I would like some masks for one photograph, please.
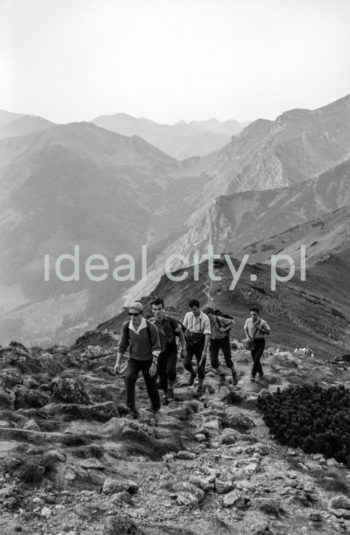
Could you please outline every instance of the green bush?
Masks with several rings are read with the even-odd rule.
[[[343,386],[322,388],[316,383],[312,385],[297,386],[290,387],[282,391],[278,389],[274,394],[266,394],[258,397],[258,408],[262,411],[264,420],[276,440],[283,444],[294,448],[299,447],[308,453],[321,453],[327,458],[333,458],[350,468],[350,391]]]

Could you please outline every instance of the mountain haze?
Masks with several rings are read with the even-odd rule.
[[[125,114],[97,116],[92,122],[97,125],[107,129],[127,136],[138,135],[166,153],[178,159],[182,159],[194,156],[202,156],[222,147],[228,143],[232,135],[236,134],[244,128],[245,125],[232,120],[221,123],[215,119],[207,121],[193,121],[189,123],[182,121],[172,125],[160,124],[145,118],[135,118]]]
[[[251,262],[268,262],[271,254],[285,251],[297,260],[301,245],[307,246],[308,274],[318,280],[319,288],[329,286],[332,270],[337,274],[337,281],[346,286],[350,185],[350,96],[316,110],[293,110],[283,113],[274,122],[260,119],[248,125],[222,148],[208,155],[179,161],[138,136],[125,136],[88,122],[46,126],[45,130],[0,140],[0,252],[1,268],[0,291],[2,299],[0,325],[7,340],[18,336],[26,343],[66,342],[85,330],[115,315],[125,300],[147,296],[155,289],[163,273],[166,261],[171,255],[182,255],[189,265],[198,262],[211,244],[215,253],[228,253],[239,262],[245,253],[251,254]],[[73,254],[75,245],[79,245],[80,278],[69,283],[58,280],[54,272],[55,261],[62,253]],[[85,261],[92,254],[102,254],[108,259],[107,278],[102,282],[91,281],[85,276]],[[135,280],[115,281],[112,276],[118,254],[130,254],[135,261]],[[142,118],[143,129],[175,128],[176,136],[188,132],[189,124],[159,125]],[[147,246],[147,280],[140,280],[141,246]],[[335,287],[331,306],[337,311],[337,297],[342,302],[345,287]],[[50,255],[50,281],[44,282],[44,254]],[[133,118],[117,115],[125,130],[133,128]],[[72,274],[72,260],[63,263],[64,274]],[[183,268],[183,261],[179,258],[171,264],[171,269]],[[326,281],[322,287],[322,270]],[[289,300],[287,288],[283,298]]]
[[[226,194],[249,190],[260,190],[278,188],[292,185],[317,176],[348,159],[350,155],[350,95],[349,95],[329,105],[315,110],[293,110],[283,113],[274,121],[260,119],[250,124],[223,148],[205,157],[193,160],[181,172],[185,174],[207,174],[216,179],[212,183],[212,194]]]
[[[45,342],[54,337],[67,336],[69,329],[81,324],[86,327],[103,313],[109,302],[121,297],[125,283],[113,279],[114,259],[118,254],[132,255],[138,267],[142,244],[148,246],[149,257],[168,240],[176,239],[184,230],[183,223],[192,212],[192,201],[199,203],[205,178],[171,180],[167,173],[179,163],[135,135],[130,138],[110,132],[89,123],[75,123],[61,126],[54,126],[42,132],[0,141],[0,151],[7,163],[0,171],[1,210],[0,229],[0,242],[2,313],[2,332],[11,338],[20,331],[22,339]],[[66,282],[58,280],[53,270],[56,258],[62,254],[73,254],[75,245],[79,246],[80,270],[79,281]],[[84,263],[87,257],[94,254],[103,254],[109,261],[107,282],[92,282],[85,276]],[[44,255],[50,255],[50,281],[44,283]],[[66,262],[63,273],[72,274],[72,262]],[[137,266],[137,277],[141,274]]]
[[[54,125],[54,123],[45,119],[40,117],[30,116],[22,116],[8,123],[2,125],[0,124],[0,139],[11,137],[17,137],[23,135],[29,134],[34,132],[44,130]]]

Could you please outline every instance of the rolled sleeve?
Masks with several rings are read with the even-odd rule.
[[[158,356],[161,351],[160,339],[159,338],[158,330],[154,325],[150,323],[150,327],[152,350],[152,354],[156,356]]]
[[[187,330],[189,327],[189,317],[188,313],[186,313],[184,318],[183,323],[184,326]]]
[[[203,321],[203,333],[211,335],[211,327],[209,317],[204,314],[203,315],[202,317]]]
[[[271,329],[270,328],[270,327],[266,321],[264,320],[262,320],[262,326],[266,332],[266,334],[270,334]]]

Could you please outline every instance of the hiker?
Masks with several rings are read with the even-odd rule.
[[[207,307],[202,311],[209,317],[211,329],[211,335],[209,347],[210,360],[212,368],[219,374],[220,380],[220,385],[224,385],[226,381],[224,372],[219,362],[218,356],[221,348],[225,359],[226,366],[231,370],[233,384],[237,386],[238,378],[233,364],[229,333],[234,323],[234,320],[215,314],[213,308]]]
[[[314,356],[311,348],[308,344],[304,349],[304,352],[305,356],[309,357],[313,357]]]
[[[185,337],[186,339],[186,354],[184,362],[185,369],[190,372],[190,378],[188,382],[189,386],[193,385],[196,374],[191,363],[194,355],[197,361],[198,384],[197,393],[200,396],[203,390],[203,383],[205,376],[206,355],[208,348],[211,334],[210,321],[207,315],[200,310],[200,305],[199,301],[195,299],[191,299],[188,304],[191,311],[185,314],[183,324],[186,329]]]
[[[156,298],[151,303],[152,311],[154,315],[153,320],[158,329],[161,345],[161,352],[158,357],[157,370],[160,382],[160,386],[163,391],[163,404],[168,405],[170,401],[174,401],[174,391],[173,389],[176,378],[177,350],[176,336],[179,337],[181,345],[181,353],[185,355],[186,348],[184,335],[182,329],[177,320],[165,314],[164,303],[163,298]]]
[[[125,379],[126,388],[127,404],[129,410],[132,418],[138,418],[138,413],[135,404],[135,385],[140,371],[142,371],[151,405],[152,411],[156,415],[160,408],[160,399],[156,383],[157,363],[157,359],[160,352],[160,343],[158,331],[155,325],[151,323],[143,317],[143,305],[139,302],[132,302],[128,308],[130,320],[123,323],[121,338],[118,347],[118,351],[116,363],[114,369],[114,373],[119,373],[121,370],[121,361],[127,348],[129,347],[129,356]]]
[[[270,328],[266,321],[259,317],[259,311],[258,307],[252,306],[250,309],[250,317],[245,321],[244,330],[248,339],[254,342],[251,351],[250,349],[253,362],[251,373],[251,381],[255,381],[256,374],[258,374],[260,379],[264,377],[262,366],[260,361],[264,351],[265,345],[265,335],[270,334]]]

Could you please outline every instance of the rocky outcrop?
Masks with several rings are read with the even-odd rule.
[[[29,349],[14,343],[0,351],[0,533],[94,535],[98,534],[173,535],[240,534],[345,533],[350,527],[350,471],[332,459],[326,459],[320,454],[309,455],[274,442],[257,409],[257,397],[263,392],[273,392],[277,386],[283,388],[298,381],[324,378],[325,384],[339,384],[340,379],[350,386],[350,371],[335,363],[323,363],[287,352],[281,353],[269,347],[264,360],[266,378],[259,383],[250,382],[250,362],[246,351],[239,349],[233,353],[240,378],[238,387],[233,388],[228,370],[226,384],[219,389],[218,378],[208,365],[203,397],[196,397],[195,387],[185,387],[186,375],[180,358],[178,364],[178,378],[175,390],[176,400],[163,408],[155,418],[147,409],[149,403],[142,378],[138,379],[137,394],[140,416],[138,420],[131,420],[126,411],[123,377],[113,377],[110,372],[114,364],[115,350],[109,339],[108,345],[79,344],[71,348]]]

